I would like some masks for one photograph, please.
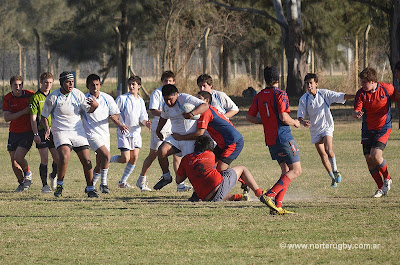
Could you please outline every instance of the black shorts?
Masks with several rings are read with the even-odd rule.
[[[368,130],[362,131],[362,136],[363,154],[366,155],[370,154],[370,152],[372,148],[379,149],[383,151],[385,148],[387,144],[389,137],[391,133],[391,129],[387,129],[383,130]]]
[[[17,151],[15,150],[19,147],[22,147],[28,150],[29,151],[32,145],[33,141],[33,133],[32,131],[28,131],[28,132],[17,133],[9,132],[9,135],[7,149],[9,151]]]
[[[55,148],[53,137],[52,133],[51,132],[48,140],[46,140],[44,136],[45,132],[45,130],[40,130],[38,131],[41,141],[41,143],[37,144],[36,142],[36,147],[37,149],[50,148]]]

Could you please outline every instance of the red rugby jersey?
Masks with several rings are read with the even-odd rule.
[[[23,90],[23,94],[19,97],[15,97],[11,92],[4,96],[3,101],[3,111],[8,111],[12,113],[18,112],[24,109],[29,106],[30,102],[30,98],[35,92],[28,90]],[[17,119],[10,122],[9,130],[10,132],[19,133],[24,132],[31,131],[30,115],[29,113],[23,115]]]

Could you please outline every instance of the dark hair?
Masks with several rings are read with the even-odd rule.
[[[213,81],[211,76],[207,74],[204,74],[200,75],[197,79],[197,85],[202,85],[203,83],[207,83],[208,85],[212,85]]]
[[[399,70],[400,72],[400,59],[395,65],[395,70]]]
[[[86,81],[86,85],[89,85],[90,82],[98,80],[99,82],[100,80],[100,76],[99,76],[96,74],[91,74],[87,77]]]
[[[23,78],[19,75],[14,75],[16,76],[12,76],[10,80],[10,85],[12,86],[13,83],[18,80],[21,81],[22,81],[22,85],[23,83]]]
[[[131,76],[127,81],[127,83],[131,82],[135,82],[139,85],[143,84],[141,83],[141,79],[140,77],[135,75],[136,76]]]
[[[264,78],[267,85],[274,84],[272,83],[279,82],[279,70],[274,66],[270,66],[272,67],[267,66],[264,70]]]
[[[178,90],[175,85],[169,84],[167,84],[162,87],[162,96],[164,97],[172,95],[176,93],[179,93]]]
[[[207,104],[211,105],[212,101],[212,97],[211,93],[210,93],[207,91],[201,91],[196,94],[199,95],[203,97],[204,98],[209,100],[209,103]]]
[[[308,74],[304,77],[304,81],[305,81],[309,80],[314,79],[315,82],[318,83],[318,78],[317,74],[313,73],[306,73]]]
[[[172,78],[175,80],[175,75],[172,71],[168,70],[166,71],[164,71],[161,76],[161,81],[162,83],[165,79]]]
[[[74,77],[73,73],[68,71],[65,71],[61,73],[59,79],[61,87],[62,85],[63,87],[64,82],[71,79],[74,79]]]
[[[362,71],[360,72],[359,77],[360,79],[364,79],[368,81],[368,82],[373,81],[373,82],[377,82],[377,73],[375,69],[371,67],[367,67]]]
[[[212,139],[208,136],[204,135],[200,135],[196,140],[194,146],[194,152],[196,153],[200,153],[209,150],[209,151],[213,151],[214,147],[214,143]]]
[[[53,74],[49,72],[45,72],[41,74],[40,77],[40,82],[44,81],[46,79],[52,79],[54,80]]]

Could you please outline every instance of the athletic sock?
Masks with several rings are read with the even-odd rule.
[[[58,169],[57,165],[58,164],[53,161],[52,164],[52,171],[50,175],[52,178],[55,178],[57,174],[57,169]]]
[[[385,160],[383,160],[383,162],[379,165],[377,167],[380,173],[382,174],[384,180],[385,179],[391,179],[391,177],[389,175],[387,168],[387,164]]]
[[[280,178],[274,186],[267,192],[267,196],[272,197],[274,197],[284,189],[288,187],[291,181],[289,177],[286,175],[284,175],[280,177]]]
[[[127,163],[126,168],[125,166],[124,172],[123,174],[120,182],[122,183],[126,183],[130,175],[133,171],[135,167],[136,166],[129,163]]]
[[[328,173],[331,179],[334,180],[335,180],[335,177],[332,171]]]
[[[90,186],[88,185],[87,184],[86,189],[87,192],[94,191],[94,186],[92,185]]]
[[[337,171],[338,171],[337,167],[336,160],[335,156],[331,158],[330,157],[328,158],[332,168],[332,171],[336,172]]]
[[[286,192],[288,188],[289,187],[287,187],[283,189],[276,195],[275,199],[275,203],[277,207],[282,207],[282,202]]]
[[[243,195],[241,194],[234,194],[234,199],[232,200],[236,201],[240,201],[242,199]]]
[[[44,186],[48,185],[47,184],[47,175],[48,169],[47,165],[40,163],[39,167],[39,171],[43,187]]]
[[[139,175],[137,182],[140,183],[142,183],[146,181],[147,177],[145,176]]]
[[[57,180],[57,185],[59,185],[63,186],[63,181]]]
[[[93,171],[93,185],[97,185],[96,184],[101,176],[102,175],[98,173]]]
[[[263,191],[263,190],[259,188],[260,189],[258,189],[255,191],[254,192],[256,197],[260,197],[262,195]]]
[[[113,155],[115,156],[111,156],[110,161],[110,163],[119,163],[118,161],[118,157],[119,159],[120,155]]]
[[[239,178],[238,181],[242,184],[246,184],[244,180],[241,178]]]
[[[168,172],[163,174],[162,177],[165,179],[171,179],[172,177],[170,173],[170,171],[168,171]]]
[[[383,183],[382,176],[378,168],[377,167],[375,168],[370,170],[370,173],[372,177],[375,181],[377,185],[378,189],[382,189]]]
[[[105,185],[106,187],[107,183],[107,178],[108,172],[108,168],[106,169],[102,169],[100,170],[101,180],[101,185]]]

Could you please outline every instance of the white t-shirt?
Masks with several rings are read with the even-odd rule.
[[[183,135],[191,133],[196,131],[197,121],[190,119],[185,119],[182,115],[182,110],[179,108],[186,103],[190,103],[197,107],[205,102],[195,97],[185,93],[179,94],[176,102],[173,107],[169,107],[167,104],[163,103],[163,109],[162,107],[161,117],[165,119],[170,119],[171,121],[172,132],[177,133]]]
[[[164,102],[164,100],[162,94],[162,86],[160,86],[153,91],[150,97],[149,108],[149,109],[162,110],[162,106]],[[152,123],[152,131],[155,132],[157,128],[160,117],[158,116],[154,116]],[[171,131],[171,123],[168,119],[167,121],[163,128],[160,132],[170,133]]]
[[[145,105],[144,100],[139,96],[136,98],[128,92],[122,95],[121,95],[116,99],[116,103],[120,111],[119,121],[129,127],[129,134],[124,134],[125,137],[133,137],[133,133],[136,131],[139,132],[141,131],[140,122],[145,121],[143,120],[148,120],[148,116]],[[117,135],[122,134],[118,128],[117,130]]]
[[[323,132],[329,130],[334,131],[334,124],[332,115],[330,109],[330,105],[333,103],[345,103],[344,97],[345,93],[337,92],[325,89],[318,89],[315,97],[308,92],[302,95],[300,99],[297,114],[297,118],[306,118],[307,114],[311,123],[309,128],[311,135],[315,135]]]
[[[47,118],[50,114],[52,119],[51,132],[69,131],[78,131],[83,130],[83,127],[81,119],[81,112],[87,112],[90,110],[91,106],[86,102],[86,98],[83,92],[75,88],[71,92],[65,95],[61,93],[60,89],[55,90],[51,94],[47,96],[41,115]]]
[[[99,96],[96,100],[99,104],[96,110],[92,113],[83,113],[83,125],[88,139],[97,138],[110,137],[109,130],[109,122],[108,120],[110,115],[120,114],[120,112],[117,105],[112,97],[106,93],[100,92]],[[86,93],[85,96],[94,98],[90,93]]]
[[[212,90],[212,103],[211,105],[216,108],[221,112],[224,114],[227,112],[232,110],[239,111],[239,109],[238,107],[227,94],[221,91]]]

